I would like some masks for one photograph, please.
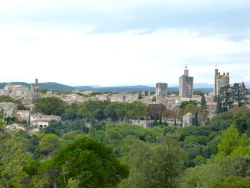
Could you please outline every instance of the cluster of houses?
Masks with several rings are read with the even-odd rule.
[[[28,123],[38,130],[40,128],[48,127],[51,120],[61,121],[61,117],[52,115],[45,115],[33,112],[35,108],[33,104],[34,100],[40,97],[55,97],[59,98],[69,104],[74,103],[82,103],[89,100],[100,100],[102,101],[109,100],[112,102],[116,102],[131,103],[135,101],[139,101],[147,105],[152,104],[161,104],[165,105],[169,109],[174,108],[178,108],[180,104],[184,101],[191,101],[189,100],[197,101],[197,103],[201,101],[201,95],[193,95],[193,77],[190,77],[188,69],[186,67],[183,75],[179,79],[179,95],[175,94],[169,95],[167,90],[168,84],[166,83],[156,83],[156,92],[153,96],[150,91],[143,91],[142,94],[143,97],[139,100],[138,93],[133,94],[131,93],[120,93],[116,94],[110,93],[100,95],[90,96],[94,91],[88,91],[80,92],[76,89],[70,93],[66,93],[60,94],[56,92],[49,91],[45,94],[41,95],[39,88],[38,79],[35,79],[35,84],[32,84],[30,90],[28,87],[20,85],[16,85],[13,83],[7,84],[4,89],[0,89],[0,95],[10,96],[15,99],[20,99],[24,105],[28,110],[18,110],[17,104],[9,102],[0,103],[0,109],[4,110],[7,116],[11,116],[15,115],[20,122]],[[229,84],[229,73],[221,75],[216,68],[214,78],[215,82],[214,91],[209,94],[205,94],[205,98],[207,103],[207,107],[208,117],[210,118],[214,116],[215,114],[217,103],[213,101],[214,96],[218,95],[220,88],[224,86]],[[189,113],[183,116],[183,122],[182,126],[191,125],[193,120],[193,115]],[[152,127],[153,122],[150,120],[146,120],[142,121],[137,121],[132,123],[140,125],[146,128]],[[171,121],[167,124],[174,124]],[[179,124],[181,122],[176,122]]]

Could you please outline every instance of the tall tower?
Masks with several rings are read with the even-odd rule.
[[[158,96],[167,97],[168,95],[168,89],[167,91],[168,84],[166,83],[156,83],[156,96]]]
[[[225,87],[225,86],[229,85],[229,79],[230,81],[229,73],[225,74],[224,72],[223,75],[220,75],[220,71],[219,73],[217,68],[215,69],[214,84],[214,93],[215,97],[217,94],[218,96],[221,88],[221,87]]]
[[[180,77],[179,78],[179,96],[187,98],[192,98],[193,92],[193,77],[189,77],[189,72],[187,68],[187,65],[184,70],[184,74]]]
[[[38,79],[36,77],[35,81],[35,84],[32,84],[31,86],[31,90],[32,96],[35,100],[36,99],[40,96],[40,92],[39,88]]]

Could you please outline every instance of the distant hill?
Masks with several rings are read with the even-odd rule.
[[[99,88],[95,88],[91,86],[74,86],[74,88],[75,88],[82,92],[83,91],[98,91]],[[100,86],[100,88],[101,88],[101,87]]]
[[[136,92],[148,90],[149,91],[155,92],[156,88],[154,87],[138,85],[136,86],[124,86],[108,87],[104,87],[80,86],[68,86],[66,85],[53,82],[48,82],[44,83],[39,83],[40,87],[40,89],[57,90],[62,91],[66,91],[66,92],[75,90],[76,89],[77,89],[82,92],[87,90],[91,91],[108,92],[106,91],[113,92],[131,92],[135,91]],[[194,87],[194,91],[201,91],[205,93],[209,93],[213,91],[213,87],[211,87],[212,84],[208,84],[200,83],[200,85],[198,84],[197,86],[207,86],[198,88]],[[19,85],[23,85],[30,88],[31,83],[19,82],[14,82],[14,84]],[[175,92],[179,91],[179,87],[168,87],[168,91],[171,92]],[[0,83],[0,89],[2,89],[9,83]],[[250,88],[250,82],[245,82],[246,87],[249,88]],[[209,86],[212,88],[207,87]]]
[[[22,85],[27,87],[30,88],[31,86],[29,85],[32,85],[24,82],[12,82],[16,85]],[[8,84],[10,83],[2,82],[4,83],[0,83],[0,89],[2,89]]]
[[[72,91],[76,89],[76,88],[53,82],[48,82],[46,83],[39,83],[40,89],[56,90],[63,91]],[[17,85],[21,85],[25,86],[29,88],[31,88],[31,84],[30,83],[20,82],[12,82]],[[0,83],[0,89],[2,89],[8,84],[10,83]]]
[[[194,88],[193,91],[202,91],[202,92],[210,94],[214,89],[212,88]]]
[[[214,84],[201,83],[197,83],[192,86],[195,88],[214,88]]]
[[[46,83],[39,83],[40,89],[56,90],[62,91],[66,91],[66,92],[75,90],[77,88],[70,86],[68,86],[61,84],[53,82],[48,82]]]

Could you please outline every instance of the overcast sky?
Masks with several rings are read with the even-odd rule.
[[[188,66],[190,75],[194,77],[194,83],[213,83],[214,70],[216,64],[220,72],[230,72],[230,83],[245,81],[250,83],[250,0],[244,0],[118,0],[0,0],[0,57],[1,67],[0,82],[18,81],[31,82],[38,76],[39,82],[56,82],[65,84],[110,86],[127,85],[153,85],[157,82],[165,82],[170,85],[177,85],[186,65]]]

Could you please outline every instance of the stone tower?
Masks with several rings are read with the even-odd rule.
[[[186,65],[184,72],[184,74],[180,77],[179,78],[179,96],[182,97],[188,98],[192,98],[193,92],[193,77],[189,77],[189,72],[187,68],[187,67]]]
[[[31,87],[31,93],[33,98],[36,99],[40,96],[39,85],[38,83],[38,79],[36,78],[35,80],[35,84],[32,84]]]
[[[193,125],[195,123],[193,122],[194,116],[191,114],[193,113],[188,113],[182,117],[183,119],[182,123],[182,127],[189,126],[189,125]]]
[[[225,87],[225,86],[229,85],[229,73],[225,74],[224,72],[223,75],[220,75],[220,71],[219,73],[217,68],[215,69],[214,84],[214,93],[215,97],[217,95],[219,95],[219,90],[220,92],[221,87]]]
[[[168,89],[168,84],[166,83],[156,83],[156,96],[168,97],[166,96],[168,96],[168,92],[167,87]]]

